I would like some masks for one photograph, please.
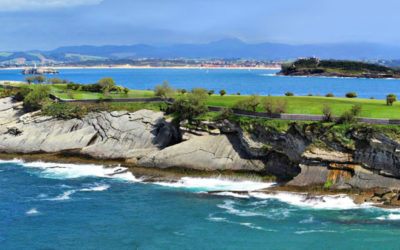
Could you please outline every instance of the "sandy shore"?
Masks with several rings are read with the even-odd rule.
[[[281,68],[279,67],[210,67],[188,66],[170,66],[172,67],[166,66],[157,67],[147,66],[142,66],[122,65],[101,65],[97,66],[86,66],[88,67],[82,66],[56,66],[52,68],[61,69],[232,69],[255,70],[278,70]],[[22,70],[26,68],[27,67],[8,67],[4,68],[0,68],[0,70]]]

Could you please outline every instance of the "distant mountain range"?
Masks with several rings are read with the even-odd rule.
[[[158,58],[162,59],[173,58],[234,58],[264,60],[272,60],[276,61],[294,59],[301,57],[307,57],[314,56],[324,59],[372,60],[383,59],[387,60],[400,59],[400,46],[385,45],[368,43],[315,44],[305,45],[291,45],[276,43],[269,43],[249,44],[237,39],[226,39],[205,44],[179,44],[164,46],[155,46],[143,44],[120,46],[111,45],[103,46],[77,46],[61,47],[57,49],[49,51],[7,52],[0,52],[0,62],[15,63],[44,62],[50,63],[55,62],[68,62],[94,60],[117,59],[152,58]]]

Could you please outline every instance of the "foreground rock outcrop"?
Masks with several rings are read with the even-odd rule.
[[[143,110],[132,113],[128,112],[103,112],[91,113],[82,119],[59,120],[51,117],[42,116],[37,113],[24,114],[19,103],[13,103],[10,98],[0,99],[0,152],[13,153],[69,153],[88,156],[98,159],[114,159],[145,168],[181,168],[208,171],[222,170],[256,172],[263,175],[273,175],[286,187],[324,187],[332,189],[368,189],[380,187],[397,194],[400,189],[400,142],[395,131],[380,131],[368,126],[341,127],[329,126],[318,123],[301,125],[293,123],[283,130],[254,121],[244,127],[227,121],[217,123],[213,122],[204,123],[202,129],[192,130],[182,128],[180,132],[166,120],[163,113]]]

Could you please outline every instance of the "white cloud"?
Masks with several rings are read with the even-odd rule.
[[[99,4],[104,0],[0,0],[0,11],[24,11],[39,10],[53,8],[62,8],[78,6],[83,5],[94,5]]]

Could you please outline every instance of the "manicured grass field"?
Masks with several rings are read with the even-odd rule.
[[[322,115],[322,107],[327,104],[331,106],[334,115],[340,115],[345,111],[350,109],[356,103],[362,104],[362,111],[359,117],[372,118],[377,118],[400,119],[400,101],[395,103],[391,106],[386,106],[386,100],[377,100],[353,98],[332,98],[312,96],[294,96],[290,97],[282,96],[277,97],[271,97],[277,99],[282,99],[286,100],[288,104],[287,114],[303,114]],[[247,96],[229,95],[222,96],[218,95],[211,95],[206,103],[210,106],[233,107],[236,102],[246,97]],[[154,97],[153,91],[139,90],[131,90],[128,94],[120,93],[112,93],[110,94],[112,98],[129,98],[150,97]],[[67,90],[73,94],[73,99],[91,99],[108,98],[104,94],[80,91]],[[52,89],[52,93],[57,96],[64,99],[70,99],[70,95],[66,91],[66,84],[57,84],[55,85],[50,85]],[[261,112],[265,110],[260,105],[256,110]]]

